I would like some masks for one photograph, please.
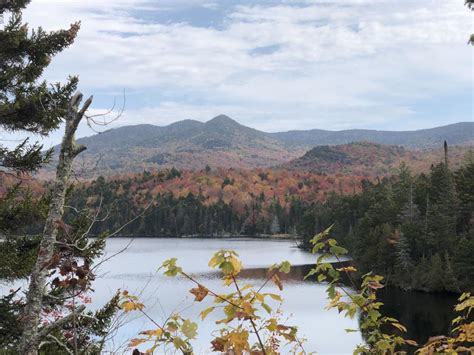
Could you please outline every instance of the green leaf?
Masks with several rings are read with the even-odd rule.
[[[189,339],[194,339],[197,335],[197,330],[198,326],[196,323],[189,321],[191,320],[185,319],[181,327],[181,332]]]
[[[335,286],[336,285],[332,284],[327,288],[326,292],[327,292],[329,297],[332,299],[336,296],[336,293]]]
[[[232,263],[225,261],[220,264],[220,267],[223,273],[227,275],[233,273],[234,269]]]
[[[178,337],[174,337],[172,341],[176,349],[186,349],[187,347],[186,342],[182,339]]]
[[[163,269],[161,268],[165,268],[164,275],[171,277],[173,277],[182,272],[182,268],[177,266],[176,264],[177,260],[177,258],[172,258],[163,262],[161,266],[158,270]]]
[[[267,304],[265,303],[260,304],[262,305],[262,306],[267,312],[268,313],[270,314],[272,312],[272,308]]]
[[[315,243],[313,247],[312,252],[314,254],[316,253],[323,248],[325,244],[322,242],[317,242],[319,243]]]
[[[337,256],[346,254],[348,253],[347,249],[346,249],[342,247],[337,246],[333,246],[329,249],[331,253]]]
[[[391,349],[392,347],[389,341],[387,340],[382,340],[378,341],[376,345],[377,345],[378,349],[384,351]]]
[[[329,276],[334,280],[338,280],[340,276],[340,273],[334,269],[330,269],[328,272]]]
[[[319,264],[324,260],[330,258],[331,256],[327,254],[321,254],[317,259],[317,264]]]
[[[347,316],[352,319],[353,319],[357,311],[357,306],[353,304],[352,304],[347,311]]]
[[[330,245],[328,246],[337,246],[337,241],[334,239],[330,239],[326,242]]]
[[[367,313],[368,317],[372,318],[371,319],[371,320],[375,321],[380,317],[381,313],[375,310],[369,310]]]
[[[329,234],[332,229],[334,225],[333,223],[331,226],[330,226],[321,233],[324,237],[325,236]]]
[[[307,275],[304,276],[304,278],[305,280],[310,277],[318,273],[317,269],[315,268],[314,268],[310,270]]]
[[[287,274],[289,273],[291,269],[291,264],[287,261],[285,261],[280,264],[279,271],[284,273]]]

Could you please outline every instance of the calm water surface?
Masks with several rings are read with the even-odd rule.
[[[357,320],[347,319],[333,310],[329,311],[324,309],[327,302],[324,285],[302,280],[309,267],[315,260],[314,256],[295,247],[295,242],[286,240],[237,239],[160,239],[146,238],[134,239],[118,238],[107,241],[106,257],[119,253],[101,266],[95,284],[94,305],[98,306],[106,302],[117,289],[127,289],[131,293],[139,296],[151,317],[161,324],[171,312],[179,312],[186,318],[197,320],[199,312],[208,306],[206,301],[199,303],[193,302],[194,297],[187,291],[194,286],[190,281],[162,276],[157,270],[162,261],[177,256],[179,265],[186,271],[193,274],[212,290],[223,291],[222,283],[216,274],[209,271],[207,264],[214,252],[220,249],[235,249],[239,254],[245,268],[251,269],[242,274],[248,283],[259,285],[265,276],[265,268],[275,263],[288,260],[294,267],[282,293],[284,300],[284,314],[289,316],[287,324],[298,325],[300,336],[307,338],[304,348],[308,351],[316,351],[320,354],[350,354],[356,345],[363,341],[360,332],[346,333],[345,328],[358,328]],[[423,342],[428,335],[446,333],[455,297],[446,295],[436,296],[419,293],[408,293],[395,290],[385,290],[381,297],[387,304],[385,310],[388,314],[397,316],[409,329],[411,337]],[[134,337],[142,330],[155,328],[150,322],[142,317],[130,314],[126,319],[122,319],[126,324],[119,329],[108,345],[111,350],[122,352],[127,339]],[[212,329],[216,329],[215,321],[219,318],[211,314],[204,322],[199,320],[199,338],[193,344],[198,354],[207,354]],[[266,291],[277,292],[277,288],[270,284]],[[128,248],[120,253],[126,247],[131,242]]]

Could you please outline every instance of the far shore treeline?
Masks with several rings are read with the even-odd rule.
[[[302,248],[309,248],[309,241],[313,235],[332,225],[332,233],[339,243],[350,250],[354,264],[361,273],[373,271],[384,276],[388,284],[402,288],[432,292],[451,292],[472,291],[474,287],[474,264],[471,252],[474,248],[472,212],[474,208],[474,164],[473,153],[469,151],[461,166],[451,169],[448,157],[425,173],[414,174],[402,163],[395,173],[385,177],[370,177],[339,175],[322,175],[308,172],[277,169],[239,169],[209,168],[194,171],[170,169],[98,178],[75,184],[68,197],[65,219],[70,224],[80,209],[101,210],[90,232],[94,236],[119,229],[117,236],[138,237],[295,237]],[[38,180],[31,180],[28,184],[35,199],[45,191],[48,183],[43,184]],[[23,231],[29,234],[38,234],[43,221],[38,220]],[[49,198],[45,193],[44,200]]]
[[[301,237],[301,245],[306,246],[313,235],[333,224],[333,234],[338,241],[350,250],[355,264],[361,272],[373,271],[386,277],[388,283],[406,289],[457,292],[474,289],[474,268],[471,252],[474,248],[472,212],[474,208],[474,160],[470,154],[461,168],[451,172],[446,161],[433,166],[428,173],[413,174],[402,163],[397,173],[389,177],[368,179],[343,176],[328,176],[278,170],[262,170],[206,169],[199,171],[180,171],[175,169],[137,174],[118,178],[99,178],[76,187],[69,197],[71,205],[79,209],[86,207],[96,208],[101,205],[102,215],[109,214],[103,221],[95,224],[91,233],[96,235],[123,225],[141,213],[144,215],[120,230],[119,235],[148,237],[203,236],[209,237],[283,235]],[[69,218],[73,211],[68,210]]]

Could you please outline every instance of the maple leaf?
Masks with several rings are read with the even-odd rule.
[[[221,338],[215,338],[215,339],[211,341],[212,349],[213,351],[217,351],[221,352],[224,351],[225,347],[224,346],[225,340]]]
[[[129,312],[135,310],[142,310],[144,307],[144,305],[140,303],[129,301],[125,301],[120,305],[121,309],[125,312]]]
[[[195,296],[195,301],[199,302],[203,300],[207,295],[208,293],[208,289],[203,286],[199,284],[198,287],[194,288],[192,288],[189,292]]]
[[[189,320],[184,320],[183,325],[182,323],[181,329],[182,333],[189,339],[194,339],[197,335],[197,329],[198,327],[196,323],[192,322]]]

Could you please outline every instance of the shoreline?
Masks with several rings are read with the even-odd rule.
[[[258,239],[281,240],[287,240],[302,241],[303,237],[286,234],[271,235],[269,234],[252,235],[234,234],[223,234],[219,235],[184,235],[180,236],[164,235],[157,235],[153,236],[149,235],[120,235],[109,237],[114,239],[121,238],[145,238],[168,239],[174,238],[191,239],[249,239]],[[92,238],[96,238],[99,236],[89,236]]]

